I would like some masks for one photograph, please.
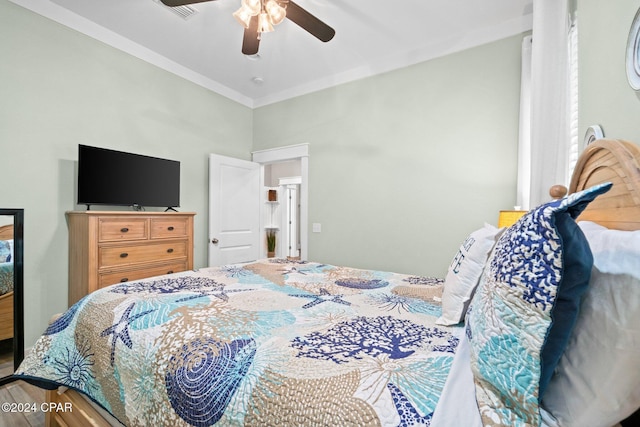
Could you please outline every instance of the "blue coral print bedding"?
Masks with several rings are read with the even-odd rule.
[[[363,270],[306,262],[274,259],[196,271],[115,285],[86,296],[50,325],[16,373],[20,378],[70,387],[86,394],[127,426],[180,426],[239,425],[258,426],[396,426],[429,425],[457,347],[462,327],[436,327],[435,320],[441,315],[442,280],[376,271]]]
[[[6,262],[4,263],[0,263],[0,296],[8,293],[13,291],[14,276],[13,269],[13,262]]]

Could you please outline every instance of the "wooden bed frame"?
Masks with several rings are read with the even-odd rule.
[[[640,146],[624,140],[611,140],[601,139],[594,142],[587,147],[580,157],[576,165],[569,189],[570,193],[576,192],[590,187],[595,184],[609,181],[614,184],[611,190],[604,194],[597,197],[580,216],[577,220],[589,220],[611,229],[626,230],[640,230]]]
[[[0,340],[12,339],[14,334],[14,292],[12,291],[0,296]],[[6,240],[13,239],[13,224],[0,226],[0,240]]]
[[[640,147],[629,142],[620,140],[598,140],[588,146],[577,162],[569,189],[570,194],[596,184],[609,181],[613,182],[613,188],[590,204],[577,220],[593,221],[611,229],[628,230],[640,230]],[[77,392],[71,390],[61,393],[54,391],[47,391],[46,400],[62,409],[72,404],[73,412],[46,412],[45,426],[90,426],[107,427],[112,425],[84,398]]]

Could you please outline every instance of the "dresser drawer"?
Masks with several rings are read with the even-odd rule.
[[[187,268],[186,262],[179,262],[147,268],[122,271],[120,272],[100,274],[99,281],[99,287],[101,288],[109,285],[131,281],[178,272],[185,271]]]
[[[149,262],[153,262],[187,257],[187,240],[178,241],[151,243],[136,245],[99,247],[99,269],[117,266],[121,266]]]
[[[98,229],[98,238],[100,242],[148,239],[147,238],[148,234],[147,229],[147,221],[143,218],[100,218]]]
[[[185,237],[188,233],[188,222],[187,218],[151,218],[151,238],[153,239],[179,237]]]

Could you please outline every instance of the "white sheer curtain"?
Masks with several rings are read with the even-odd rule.
[[[571,102],[578,95],[571,90],[571,44],[570,31],[572,27],[571,0],[533,0],[533,26],[531,46],[530,75],[530,89],[523,89],[524,95],[521,101],[521,131],[519,146],[519,169],[517,203],[525,210],[549,200],[548,189],[555,184],[568,185],[570,177],[569,168],[571,145],[571,128],[577,129],[577,121],[571,119],[571,107],[576,108],[577,104]],[[523,86],[527,77],[526,62],[526,39],[523,51]]]
[[[530,207],[531,179],[531,65],[532,43],[532,36],[526,36],[523,40],[522,44],[520,109],[519,134],[517,190],[516,205],[514,208],[517,210],[523,209],[527,211]]]
[[[578,108],[579,102],[578,91],[579,87],[578,74],[578,35],[577,12],[574,12],[571,28],[569,32],[569,92],[570,96],[569,103],[569,130],[570,136],[569,159],[567,171],[570,178],[576,164],[581,151],[584,147],[578,134],[579,119]]]

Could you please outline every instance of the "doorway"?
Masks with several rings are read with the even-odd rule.
[[[308,256],[308,167],[309,148],[308,143],[253,152],[253,161],[261,164],[263,169],[262,178],[262,188],[277,190],[279,201],[277,205],[267,203],[263,203],[262,226],[264,234],[263,241],[266,240],[266,228],[272,229],[273,218],[278,218],[277,237],[276,257],[297,257],[306,260]],[[263,201],[268,202],[268,191],[262,191]],[[290,202],[289,196],[294,197],[294,201]]]
[[[265,204],[265,211],[262,217],[265,230],[270,236],[272,247],[275,241],[275,247],[267,248],[268,256],[295,258],[301,258],[300,226],[300,206],[299,197],[302,180],[300,174],[300,159],[296,159],[263,165],[264,181],[265,186],[262,191],[269,196]]]

